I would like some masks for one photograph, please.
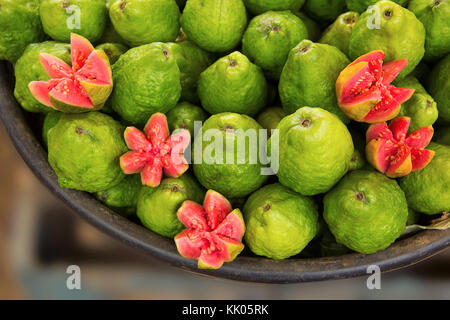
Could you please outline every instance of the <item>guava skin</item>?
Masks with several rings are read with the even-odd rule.
[[[189,0],[186,5],[181,20],[182,29],[187,35],[189,39],[205,50],[212,52],[225,52],[233,49],[239,44],[247,24],[247,15],[245,7],[242,0],[229,0],[225,1],[219,0]]]
[[[300,195],[278,183],[268,185],[251,194],[245,204],[243,209],[246,226],[245,241],[251,251],[257,255],[279,260],[293,256],[301,252],[316,235],[318,231],[318,215],[317,206],[311,198]]]
[[[268,88],[266,80],[260,67],[250,62],[246,56],[237,51],[220,59],[213,64],[201,73],[198,84],[198,93],[202,105],[205,110],[212,114],[216,114],[224,112],[234,112],[254,116],[267,104]]]
[[[351,32],[359,17],[359,14],[356,12],[346,12],[338,17],[335,22],[326,29],[318,42],[331,45],[336,47],[348,56],[349,56],[349,44]]]
[[[50,77],[45,70],[41,63],[39,56],[40,53],[47,53],[57,57],[70,64],[71,60],[70,51],[70,45],[68,44],[50,41],[33,44],[28,45],[20,59],[17,62],[15,66],[15,75],[16,81],[14,93],[16,99],[23,108],[29,112],[42,113],[46,113],[53,110],[52,109],[38,102],[31,93],[28,84],[33,81],[46,81],[50,80]]]
[[[117,32],[126,42],[130,46],[134,47],[154,42],[164,42],[175,41],[179,32],[180,25],[179,21],[180,13],[179,8],[174,0],[121,0],[113,3],[109,10],[109,16],[114,27]]]
[[[145,227],[162,236],[172,238],[184,229],[183,224],[177,219],[177,211],[185,200],[191,200],[197,202],[203,201],[204,192],[196,180],[187,174],[177,178],[167,178],[163,180],[159,186],[155,188],[147,187],[142,187],[138,198],[137,209],[137,216]]]
[[[434,67],[429,77],[428,89],[430,93],[437,103],[437,107],[439,112],[439,120],[442,120],[443,122],[450,123],[450,77],[448,76],[450,71],[450,53],[438,63]]]
[[[396,240],[405,230],[408,216],[408,205],[404,194],[396,182],[379,173],[371,171],[358,170],[351,172],[346,176],[323,198],[324,208],[323,216],[330,230],[338,242],[355,251],[366,254],[371,254],[386,248]]]
[[[348,9],[352,11],[355,11],[361,13],[367,10],[368,7],[377,3],[380,0],[346,0],[346,4]],[[403,6],[404,5],[409,1],[407,0],[391,0],[394,2],[399,4]]]
[[[411,76],[408,76],[393,83],[398,87],[415,89],[414,95],[409,100],[402,104],[401,110],[399,116],[407,116],[411,118],[411,121],[409,131],[412,132],[426,126],[433,125],[438,118],[438,112],[437,105],[433,98],[426,92],[425,88],[421,85],[417,79]]]
[[[160,112],[164,113],[175,107],[181,95],[180,70],[177,64],[177,61],[172,51],[176,49],[178,45],[174,43],[153,43],[131,49],[121,56],[117,62],[113,65],[113,73],[114,89],[111,98],[111,104],[113,108],[125,121],[138,125],[143,125],[153,113]]]
[[[427,148],[436,152],[432,161],[424,169],[413,172],[400,180],[400,186],[405,193],[408,204],[413,210],[430,215],[437,214],[450,211],[450,146],[436,143],[431,143]]]
[[[306,0],[304,7],[307,14],[311,17],[316,20],[323,21],[334,21],[339,15],[345,11],[346,7],[345,0]]]
[[[443,57],[450,52],[450,0],[410,0],[407,8],[414,13],[423,24],[426,30],[425,55],[425,60],[437,60]]]
[[[286,61],[290,50],[296,46],[300,41],[308,38],[308,32],[304,24],[301,19],[289,11],[283,11],[279,12],[269,11],[252,19],[244,35],[242,42],[242,51],[248,58],[263,69],[270,78],[279,79],[281,72]]]
[[[268,11],[296,10],[300,10],[300,9],[304,4],[305,0],[244,0],[244,4],[253,15],[258,15]]]
[[[213,189],[231,199],[244,197],[262,186],[269,176],[261,175],[261,169],[263,166],[259,163],[259,159],[252,165],[250,156],[257,156],[255,155],[250,155],[250,146],[246,138],[245,153],[238,153],[237,149],[239,133],[239,129],[246,131],[250,129],[259,131],[262,127],[253,119],[249,116],[228,112],[211,116],[202,126],[202,135],[198,134],[194,141],[194,163],[193,167],[195,175],[201,184],[207,189]],[[215,154],[211,150],[215,145],[211,140],[205,141],[205,133],[210,129],[214,129],[218,130],[217,134],[223,138],[223,156],[218,159],[214,158]],[[227,154],[232,154],[231,151],[234,152],[234,160],[232,164],[227,164],[226,161]],[[237,164],[236,154],[244,162]],[[233,150],[226,149],[227,142],[230,146],[234,146]],[[202,154],[202,163],[199,163],[199,158]],[[259,148],[259,140],[255,145]]]
[[[368,10],[363,13],[352,30],[349,49],[350,57],[353,60],[369,52],[376,50],[382,50],[385,54],[384,63],[399,59],[408,58],[408,64],[403,70],[398,77],[399,79],[404,77],[413,71],[422,59],[425,52],[425,29],[423,25],[412,12],[391,1],[382,0],[375,4],[372,10]],[[374,25],[379,21],[381,26],[378,28]],[[377,15],[373,12],[379,12],[381,16],[377,18]]]
[[[110,188],[119,183],[125,177],[119,165],[119,157],[128,150],[123,137],[123,126],[109,116],[98,112],[90,112],[82,114],[66,114],[61,117],[58,122],[48,133],[48,160],[58,177],[59,184],[63,188],[69,188],[93,193]]]
[[[96,193],[96,198],[115,211],[120,214],[125,216],[129,216],[135,213],[139,194],[142,186],[140,176],[138,175],[127,175],[121,182],[114,186],[110,188]]]
[[[321,34],[320,25],[319,27],[318,23],[309,17],[302,11],[294,11],[294,14],[300,18],[304,24],[307,29],[308,33],[308,39],[314,42],[315,42],[320,38]]]
[[[190,133],[191,137],[194,138],[195,137],[194,126],[194,121],[199,121],[204,122],[208,118],[208,114],[200,107],[192,104],[188,102],[181,102],[167,113],[167,119],[170,131],[172,132],[178,129],[187,129]]]
[[[340,109],[337,104],[336,92],[335,87],[336,81],[340,73],[350,62],[346,56],[338,48],[324,44],[314,43],[308,40],[303,40],[291,51],[280,78],[279,87],[279,92],[283,108],[289,114],[293,113],[299,108],[306,106],[322,108],[337,115],[343,122],[348,123],[349,119]]]
[[[44,119],[42,131],[42,137],[44,145],[47,146],[48,144],[48,132],[56,125],[63,114],[63,113],[56,111],[51,111],[46,114],[46,115]]]
[[[101,38],[107,22],[107,10],[105,0],[41,0],[39,11],[43,27],[46,34],[56,41],[66,42],[70,42],[70,37],[71,33],[76,33],[86,38],[91,42],[95,42]]]
[[[277,174],[280,183],[305,196],[311,196],[326,192],[334,186],[348,171],[354,150],[352,138],[347,128],[337,116],[323,109],[305,107],[282,119],[277,128],[279,132],[279,169]],[[271,150],[272,137],[269,141],[268,150]]]
[[[256,120],[264,129],[268,130],[268,135],[270,135],[272,130],[276,129],[279,123],[286,115],[285,111],[282,108],[278,107],[271,107],[262,111],[258,116]]]
[[[12,63],[15,63],[23,53],[28,44],[35,43],[43,41],[45,37],[39,15],[39,0],[4,0],[1,2],[0,13],[0,60],[7,60]]]
[[[118,60],[121,55],[128,51],[128,47],[122,44],[118,43],[104,43],[95,47],[96,50],[103,50],[107,56],[109,60],[111,67]]]

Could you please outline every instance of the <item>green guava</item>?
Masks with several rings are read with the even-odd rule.
[[[425,53],[425,60],[436,60],[443,57],[450,52],[450,1],[446,0],[411,0],[408,5],[408,9],[413,12],[416,16],[423,24],[426,30]]]
[[[126,45],[126,41],[118,34],[108,16],[108,19],[103,33],[101,37],[98,41],[98,43],[119,43],[123,45]]]
[[[159,186],[155,188],[147,187],[142,187],[138,198],[137,209],[137,216],[145,227],[160,235],[170,238],[172,238],[184,229],[184,227],[177,217],[177,211],[185,200],[191,200],[195,202],[200,202],[203,200],[204,192],[199,184],[189,174],[185,174],[178,178],[167,178],[163,180]]]
[[[308,32],[304,24],[301,19],[289,11],[283,11],[279,12],[269,11],[252,19],[244,35],[242,42],[242,51],[248,58],[263,69],[270,78],[278,79],[286,61],[290,50],[296,46],[300,41],[308,38]]]
[[[69,42],[71,33],[75,33],[86,38],[91,42],[95,42],[101,38],[107,21],[107,10],[105,0],[41,0],[39,11],[43,27],[46,34],[56,41]]]
[[[189,39],[205,50],[212,52],[225,52],[231,50],[239,44],[247,24],[247,16],[245,7],[242,0],[229,0],[225,1],[219,0],[189,0],[183,12],[181,23],[183,30],[187,35]]]
[[[258,15],[264,13],[268,11],[272,11],[295,10],[300,10],[306,0],[244,0],[244,4],[253,15]]]
[[[141,179],[139,175],[127,175],[121,182],[114,186],[110,188],[96,193],[96,198],[112,209],[116,212],[122,215],[127,216],[133,215],[136,211],[136,208],[139,194],[142,187]]]
[[[348,171],[354,150],[351,134],[343,123],[337,116],[321,108],[302,107],[293,114],[282,119],[277,128],[279,132],[279,143],[277,148],[279,163],[279,169],[277,173],[280,183],[303,195],[310,196],[326,192],[342,178]],[[268,151],[272,150],[274,141],[274,135],[269,140]],[[272,158],[277,155],[272,153]]]
[[[367,10],[368,7],[378,2],[380,0],[346,0],[346,4],[348,9],[352,11],[355,11],[361,13]],[[407,0],[391,0],[394,2],[399,4],[403,6],[404,5],[409,1]]]
[[[228,198],[239,198],[244,197],[261,187],[269,176],[263,174],[262,170],[264,166],[261,162],[260,153],[261,138],[259,130],[263,128],[256,121],[248,116],[235,113],[222,113],[212,116],[203,123],[201,134],[198,133],[194,142],[194,172],[198,180],[205,188],[215,190]]]
[[[134,124],[143,125],[153,113],[160,112],[164,113],[175,107],[181,95],[180,70],[175,56],[172,51],[180,48],[174,43],[157,43],[150,44],[130,49],[124,54],[119,59],[113,66],[113,71],[114,89],[111,98],[111,104],[114,110],[125,120]]]
[[[291,51],[282,73],[279,84],[279,93],[284,110],[289,114],[304,106],[319,107],[338,115],[341,120],[346,123],[350,121],[339,108],[337,102],[335,86],[336,80],[341,72],[350,62],[346,56],[340,50],[335,47],[325,44],[314,43],[308,40],[303,40]]]
[[[324,196],[324,218],[330,230],[338,242],[355,251],[366,254],[371,254],[388,247],[405,231],[408,214],[408,205],[403,192],[395,181],[388,178],[383,174],[370,171],[358,170],[351,172],[346,176],[329,192]]]
[[[345,0],[306,0],[304,7],[307,14],[311,17],[316,20],[323,21],[334,21],[341,13],[345,12],[346,7]]]
[[[179,8],[174,0],[121,0],[113,3],[109,10],[109,15],[114,28],[127,44],[133,47],[155,42],[164,42],[175,41],[179,32],[180,25],[179,21],[180,13]]]
[[[359,14],[356,12],[347,12],[340,15],[333,24],[330,25],[324,32],[319,42],[322,43],[331,45],[336,47],[348,56],[349,56],[349,44],[351,32],[354,26],[359,18]]]
[[[257,114],[267,103],[268,90],[266,81],[263,73],[260,67],[250,62],[246,56],[237,51],[218,60],[199,75],[198,92],[203,108],[211,114],[215,114],[223,112],[233,112],[251,115]]]
[[[349,130],[351,134],[355,150],[352,156],[349,168],[349,171],[357,170],[361,169],[365,166],[366,162],[365,155],[365,148],[366,142],[362,135],[357,132],[356,130],[350,129]]]
[[[44,119],[42,131],[42,137],[44,145],[47,146],[48,144],[48,132],[56,125],[63,114],[63,113],[56,111],[51,111],[46,114],[46,115]]]
[[[439,120],[442,120],[444,122],[450,123],[450,79],[449,75],[450,69],[450,53],[438,63],[434,67],[429,77],[428,89],[432,97],[435,99],[439,113]]]
[[[63,114],[58,122],[48,133],[48,161],[57,174],[59,183],[62,188],[70,188],[93,193],[108,189],[119,183],[125,177],[119,165],[119,157],[128,150],[123,137],[124,128],[121,124],[105,114],[97,112],[91,112],[80,114]]]
[[[437,214],[450,211],[450,146],[432,143],[427,148],[436,152],[433,159],[424,169],[413,172],[400,180],[400,186],[405,193],[409,207],[416,211],[427,214]]]
[[[24,51],[28,44],[42,41],[45,37],[39,15],[39,0],[3,0],[0,5],[0,60],[7,60],[14,64]]]
[[[278,107],[271,107],[265,109],[259,114],[257,118],[257,122],[265,129],[269,131],[268,134],[269,135],[271,134],[271,130],[275,130],[277,127],[279,123],[286,115],[285,111],[282,108]]]
[[[394,82],[395,85],[401,88],[410,88],[415,89],[414,95],[409,100],[402,104],[401,110],[399,115],[410,117],[411,119],[409,130],[412,132],[424,127],[434,124],[438,118],[438,112],[437,105],[433,98],[429,95],[417,79],[411,76],[407,76],[407,77]]]
[[[100,45],[99,45],[94,49],[99,50],[103,50],[107,56],[111,65],[113,65],[118,60],[121,55],[125,53],[128,49],[125,45],[118,43],[104,43]]]
[[[316,41],[320,38],[321,34],[320,25],[319,27],[318,23],[309,17],[302,11],[294,11],[294,14],[298,16],[301,19],[305,26],[308,32],[308,39],[315,42]]]
[[[362,14],[352,30],[349,49],[350,57],[353,60],[369,52],[376,50],[382,50],[385,55],[384,63],[404,58],[408,59],[408,64],[399,75],[399,78],[404,77],[413,71],[419,63],[423,57],[425,52],[425,29],[423,25],[412,12],[393,2],[384,0],[378,2]]]
[[[245,241],[251,251],[257,255],[279,260],[288,258],[301,252],[316,235],[318,231],[318,215],[317,206],[311,198],[300,195],[288,188],[278,183],[275,183],[264,187],[251,194],[245,204],[243,209],[246,226]]]
[[[192,104],[188,102],[181,102],[167,113],[167,119],[170,131],[172,132],[178,129],[188,129],[192,138],[196,137],[195,136],[194,127],[194,122],[197,121],[204,122],[208,117],[207,113],[200,107]]]
[[[71,45],[52,41],[45,42],[28,45],[24,53],[15,65],[15,76],[16,80],[14,94],[16,99],[24,109],[30,112],[39,112],[46,113],[52,110],[51,109],[37,101],[31,93],[28,86],[31,81],[48,81],[50,78],[42,64],[38,56],[42,53],[48,53],[61,59],[67,63],[71,63],[71,55],[70,46]]]

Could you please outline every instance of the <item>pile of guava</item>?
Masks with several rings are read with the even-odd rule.
[[[365,1],[343,0],[0,0],[0,59],[14,64],[15,94],[18,104],[42,126],[41,140],[61,187],[87,192],[117,213],[139,223],[158,235],[172,239],[181,256],[197,261],[199,268],[218,268],[234,259],[247,247],[246,253],[276,260],[344,255],[350,252],[370,254],[386,249],[403,234],[408,226],[449,219],[450,203],[450,0]]]

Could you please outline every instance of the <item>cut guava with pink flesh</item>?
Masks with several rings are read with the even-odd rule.
[[[431,141],[434,131],[432,126],[423,127],[413,132],[408,134],[411,119],[408,117],[399,117],[391,121],[389,126],[384,122],[371,125],[367,131],[366,136],[367,141],[366,150],[366,158],[377,170],[392,178],[402,177],[413,171],[422,169],[430,163],[434,156],[434,151],[424,149]]]
[[[176,178],[188,171],[189,165],[184,156],[184,152],[188,146],[191,139],[189,131],[182,129],[169,136],[169,132],[166,115],[160,113],[156,113],[151,116],[146,125],[143,132],[134,127],[127,127],[124,133],[124,137],[127,145],[130,151],[120,157],[120,165],[124,174],[132,174],[141,173],[142,184],[147,186],[154,187],[159,186],[164,173],[170,177]]]
[[[101,109],[108,98],[112,91],[112,73],[108,58],[103,51],[94,49],[88,40],[72,33],[71,44],[72,68],[59,58],[46,53],[40,53],[40,60],[42,65],[52,80],[45,82],[41,81],[37,82],[34,81],[29,84],[30,91],[37,100],[47,106],[60,111],[68,113],[78,113]],[[57,86],[54,82],[58,82]]]
[[[232,210],[230,202],[218,192],[209,189],[204,200],[203,206],[187,199],[177,211],[178,219],[188,228],[174,238],[179,253],[185,258],[198,260],[198,268],[209,268],[216,269],[221,267],[224,262],[229,262],[235,259],[244,248],[244,246],[241,241],[245,231],[245,225],[243,217],[239,209]]]
[[[384,52],[380,50],[375,50],[357,59],[346,67],[340,74],[336,82],[336,92],[339,106],[343,112],[352,119],[359,122],[376,123],[392,119],[397,116],[401,108],[401,104],[408,100],[415,91],[412,89],[395,88],[391,83],[408,63],[407,59],[396,60],[383,65]]]

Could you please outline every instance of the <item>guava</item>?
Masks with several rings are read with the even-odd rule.
[[[279,132],[279,143],[276,149],[278,153],[279,165],[278,176],[280,183],[305,196],[311,196],[326,192],[344,176],[349,168],[354,149],[351,135],[344,123],[335,115],[321,108],[302,107],[293,114],[282,119],[277,128]],[[272,150],[273,136],[269,140],[268,150]],[[277,155],[271,154],[273,159]]]
[[[264,13],[268,11],[272,11],[295,10],[300,10],[306,0],[244,0],[244,3],[248,10],[254,15],[258,15]]]
[[[405,195],[396,182],[379,173],[371,171],[358,170],[351,172],[346,176],[329,192],[324,196],[324,218],[330,230],[338,242],[355,251],[366,254],[371,254],[386,248],[394,242],[405,230],[408,216],[408,206]]]
[[[96,46],[96,50],[103,50],[107,56],[111,65],[113,65],[118,60],[121,55],[125,53],[128,49],[125,45],[118,43],[103,43],[103,44]]]
[[[346,7],[345,0],[306,0],[304,7],[307,14],[311,17],[316,20],[323,21],[334,21],[339,15],[345,11]]]
[[[263,175],[262,170],[265,166],[261,163],[260,152],[262,137],[260,132],[261,126],[253,119],[248,116],[235,113],[223,113],[212,116],[203,123],[202,130],[197,135],[194,141],[194,173],[201,184],[208,189],[213,189],[229,198],[239,198],[244,197],[261,187],[267,179],[268,175]]]
[[[413,12],[416,16],[423,24],[426,30],[425,51],[425,60],[436,60],[443,57],[450,52],[450,2],[447,0],[410,0],[408,4],[408,9]]]
[[[336,93],[339,107],[347,116],[356,121],[360,122],[375,123],[392,119],[398,115],[401,109],[401,104],[407,101],[414,94],[414,89],[408,89],[398,88],[390,84],[403,69],[404,69],[408,62],[406,59],[392,61],[383,65],[384,51],[377,50],[360,57],[346,67],[339,75],[336,82]]]
[[[450,146],[450,126],[446,125],[448,126],[442,126],[437,129],[435,136],[436,139],[435,139],[437,143],[445,145]]]
[[[308,32],[308,39],[315,42],[316,41],[320,38],[321,34],[320,25],[319,27],[318,23],[309,17],[302,11],[294,11],[294,14],[298,16],[301,19],[305,26]]]
[[[282,11],[278,12],[270,11],[253,18],[250,23],[244,35],[242,42],[242,51],[248,58],[263,69],[270,78],[279,79],[281,73],[290,51],[302,40],[308,38],[308,32],[304,24],[301,19],[289,11]]]
[[[361,13],[367,10],[368,7],[377,3],[380,0],[345,0],[348,9],[352,11],[355,11]],[[407,0],[393,0],[393,2],[397,3],[403,6],[404,5],[409,1]]]
[[[341,120],[347,123],[349,120],[339,108],[337,104],[335,88],[335,84],[339,74],[349,63],[348,59],[338,48],[324,44],[314,43],[308,40],[302,40],[295,48],[290,51],[288,59],[284,67],[280,78],[279,87],[279,92],[283,108],[289,114],[293,113],[299,108],[306,106],[322,108],[339,116]]]
[[[411,118],[409,130],[414,131],[426,126],[433,125],[438,118],[438,112],[437,105],[433,98],[426,92],[425,88],[421,85],[417,79],[409,75],[405,78],[394,82],[395,85],[404,88],[410,88],[415,90],[413,96],[401,106],[400,116],[406,116]]]
[[[243,208],[244,217],[246,224],[245,242],[252,252],[258,255],[278,260],[285,259],[300,253],[316,235],[318,231],[318,213],[317,206],[311,198],[303,196],[278,183],[265,186],[250,195]]]
[[[47,113],[44,119],[42,131],[42,137],[44,145],[47,146],[48,144],[48,132],[56,125],[63,114],[63,113],[55,111],[52,111]]]
[[[50,54],[59,58],[69,64],[71,59],[70,50],[70,46],[71,45],[52,41],[46,41],[46,42],[31,44],[27,46],[24,53],[20,58],[15,65],[15,78],[16,80],[14,94],[16,99],[24,109],[30,112],[36,112],[46,113],[52,110],[52,109],[42,104],[34,98],[28,86],[31,81],[47,81],[51,79],[42,65],[39,58],[41,53],[45,53]]]
[[[225,52],[233,49],[239,44],[247,24],[247,15],[245,6],[241,0],[229,0],[225,1],[219,0],[189,0],[186,4],[181,20],[182,29],[187,35],[189,39],[205,50],[212,52]]]
[[[450,181],[450,146],[435,143],[431,143],[428,148],[435,152],[434,160],[426,167],[422,170],[414,172],[400,180],[400,186],[405,193],[408,204],[413,210],[430,215],[437,214],[450,211],[450,195],[449,191]]]
[[[268,135],[270,135],[272,130],[276,129],[279,123],[286,115],[285,111],[282,108],[278,107],[271,107],[263,110],[258,116],[256,120],[264,129],[268,130]]]
[[[137,125],[144,125],[149,118],[153,113],[160,112],[164,113],[175,107],[181,95],[182,89],[180,79],[180,71],[175,56],[172,52],[177,45],[173,43],[160,43],[158,42],[130,49],[117,60],[113,67],[114,88],[111,98],[111,104],[113,108],[124,120]]]
[[[324,32],[319,42],[331,45],[336,47],[348,56],[349,56],[349,44],[351,32],[354,26],[359,18],[359,13],[350,11],[340,15],[333,24],[330,25]]]
[[[122,173],[119,163],[119,157],[128,150],[122,136],[123,130],[122,125],[107,115],[97,112],[91,112],[80,114],[63,114],[58,122],[48,133],[48,160],[51,166],[57,174],[59,183],[62,188],[70,188],[93,193],[108,189],[119,183],[126,176]]]
[[[103,50],[95,50],[88,40],[76,34],[72,34],[71,39],[71,55],[72,67],[62,60],[57,57],[47,53],[40,53],[39,58],[44,68],[50,77],[49,81],[31,81],[28,86],[32,95],[42,104],[50,108],[67,113],[80,113],[98,110],[102,108],[112,91],[112,73],[108,58]]]
[[[177,61],[181,74],[181,84],[182,86],[181,101],[187,101],[193,103],[199,103],[200,101],[197,92],[199,78],[201,73],[214,62],[212,55],[199,47],[189,40],[185,40],[177,42],[182,51],[180,54],[176,54]]]
[[[353,29],[350,38],[350,42],[349,51],[351,59],[355,59],[372,51],[377,50],[382,50],[385,54],[385,61],[389,62],[400,59],[407,59],[408,63],[399,76],[401,78],[411,73],[423,58],[425,51],[425,29],[423,25],[412,12],[393,2],[384,0],[378,2],[362,14]]]
[[[139,194],[142,186],[141,181],[139,175],[129,175],[124,178],[121,182],[114,186],[110,188],[96,193],[96,198],[115,211],[120,214],[126,216],[132,215],[136,212],[136,208]]]
[[[158,187],[152,188],[146,186],[142,187],[138,197],[137,210],[137,216],[145,227],[162,236],[171,238],[183,230],[183,224],[177,219],[177,211],[185,200],[191,200],[197,202],[202,201],[204,193],[202,189],[195,180],[190,175],[186,174],[177,178],[165,178]]]
[[[233,112],[251,115],[256,115],[267,104],[268,88],[264,75],[260,67],[250,62],[246,56],[236,51],[218,60],[199,75],[198,92],[203,108],[211,114],[215,114],[225,112]]]
[[[134,47],[154,42],[163,42],[176,41],[180,26],[179,20],[180,14],[179,8],[174,0],[121,0],[115,2],[110,6],[109,15],[114,28],[118,33],[126,42],[130,46]]]
[[[188,102],[181,102],[174,108],[167,113],[167,119],[170,131],[174,131],[178,129],[184,129],[188,130],[192,138],[194,138],[196,133],[194,130],[195,129],[194,124],[195,121],[198,121],[202,123],[208,118],[208,114],[200,107],[192,104]]]
[[[231,204],[224,196],[213,190],[208,190],[204,199],[203,206],[193,201],[185,200],[177,212],[178,219],[182,222],[186,229],[174,237],[174,240],[180,255],[188,259],[198,260],[198,268],[219,269],[225,262],[230,262],[234,260],[244,248],[244,246],[241,241],[246,229],[243,217],[239,209],[233,210]]]
[[[353,154],[351,160],[349,168],[350,171],[362,169],[366,164],[365,155],[365,139],[363,139],[361,135],[356,130],[350,129],[348,130],[350,131],[355,149]]]
[[[95,42],[101,38],[107,21],[107,10],[105,0],[41,0],[39,10],[40,16],[45,33],[53,39],[57,41],[68,42],[71,40],[71,34],[75,33],[87,38],[90,42]]]
[[[130,151],[120,157],[120,166],[125,174],[132,174],[141,173],[142,184],[151,187],[157,187],[160,183],[164,172],[169,177],[177,178],[183,174],[188,170],[189,166],[183,154],[191,141],[189,131],[184,129],[178,130],[170,136],[170,134],[166,116],[161,113],[156,113],[151,116],[146,125],[143,132],[134,127],[127,127],[124,133],[125,140]]]
[[[410,122],[410,117],[399,117],[391,121],[389,126],[384,122],[371,125],[366,134],[366,139],[367,143],[366,150],[366,159],[371,164],[379,171],[386,174],[389,178],[396,178],[408,175],[413,171],[420,170],[427,166],[433,159],[435,152],[424,148],[430,143],[433,136],[434,131],[432,126],[426,126],[408,134]]]
[[[39,0],[2,0],[0,8],[0,60],[7,60],[12,63],[16,62],[25,50],[28,44],[42,42],[45,37],[39,15]]]
[[[439,120],[442,120],[444,122],[450,123],[450,77],[448,76],[450,71],[450,54],[437,63],[434,67],[429,77],[428,89],[432,97],[435,99],[439,113]]]

